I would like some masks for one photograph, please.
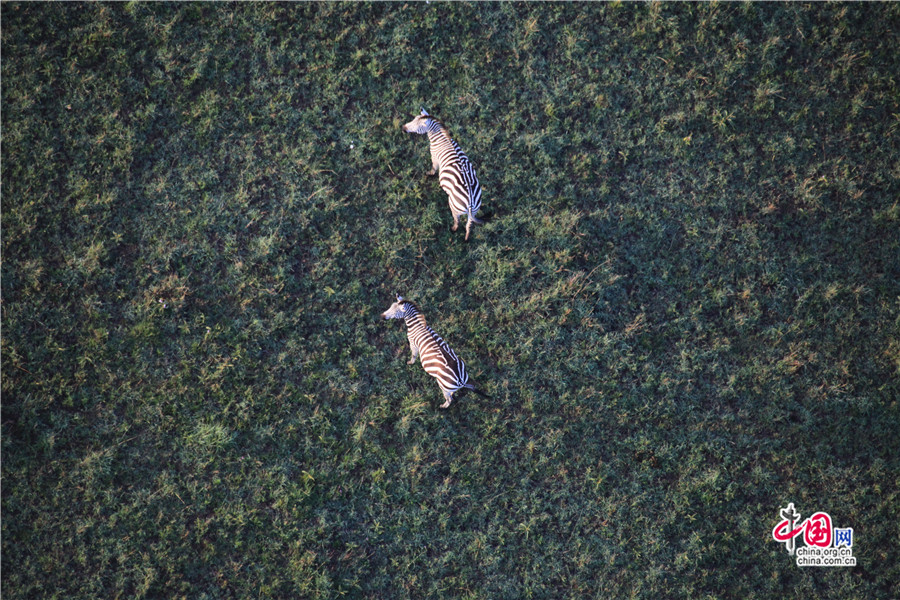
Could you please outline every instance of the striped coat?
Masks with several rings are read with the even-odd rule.
[[[424,316],[414,303],[397,296],[397,301],[381,316],[386,319],[404,319],[406,323],[409,343],[412,356],[407,364],[413,364],[418,356],[424,370],[436,379],[445,399],[440,408],[447,408],[453,400],[454,393],[463,388],[469,389],[481,395],[485,395],[471,383],[465,364],[450,347],[427,323]]]
[[[475,216],[481,207],[481,186],[471,162],[456,142],[450,138],[448,130],[441,122],[429,114],[424,110],[410,122],[402,126],[404,132],[428,135],[433,169],[427,174],[432,175],[439,173],[440,186],[447,193],[450,207],[454,220],[453,231],[457,230],[460,216],[467,216],[465,240],[468,240],[473,223],[484,223]]]

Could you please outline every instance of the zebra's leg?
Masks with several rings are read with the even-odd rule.
[[[445,401],[441,406],[441,408],[448,408],[451,403],[453,399],[453,395],[452,392],[444,391],[443,392],[443,396],[444,394]]]
[[[419,354],[419,351],[411,339],[410,342],[410,349],[413,356],[406,363],[411,365],[415,363],[417,358]]]
[[[454,232],[458,229],[458,225],[459,215],[453,214],[454,219],[454,223],[451,229],[451,231],[455,231]]]
[[[432,176],[436,175],[438,171],[438,167],[437,165],[433,165],[432,169],[425,174],[428,176]]]

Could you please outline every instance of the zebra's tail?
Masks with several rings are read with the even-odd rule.
[[[479,208],[479,210],[483,215],[479,218],[475,216],[475,211],[469,213],[469,217],[474,223],[479,224],[483,224],[487,222],[491,221],[494,216],[494,212],[491,210],[484,211]]]
[[[470,390],[483,397],[487,399],[492,399],[492,397],[487,394],[474,386],[473,384],[468,383],[463,386],[467,389]]]
[[[466,224],[466,233],[465,240],[467,241],[473,224],[485,224],[483,220],[476,218],[474,212],[469,209],[468,216]]]

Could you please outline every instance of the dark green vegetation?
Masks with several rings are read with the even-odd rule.
[[[898,439],[900,435],[900,152],[900,8],[896,5],[315,5],[2,4],[3,237],[2,582],[4,598],[444,598],[883,598],[900,596]],[[443,119],[477,167],[493,219],[464,244],[429,167],[426,141],[398,130],[422,105]],[[469,394],[441,412],[439,389],[419,366],[408,367],[403,325],[377,321],[397,291],[417,301],[494,401]],[[820,509],[855,531],[856,568],[800,569],[771,535],[780,508],[791,500],[804,517]]]

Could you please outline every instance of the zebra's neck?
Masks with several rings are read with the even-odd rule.
[[[429,142],[433,145],[447,143],[453,143],[446,129],[441,124],[434,122],[428,131]]]
[[[413,306],[409,306],[407,309],[404,317],[407,327],[411,329],[418,326],[425,326],[426,324],[424,316]]]

